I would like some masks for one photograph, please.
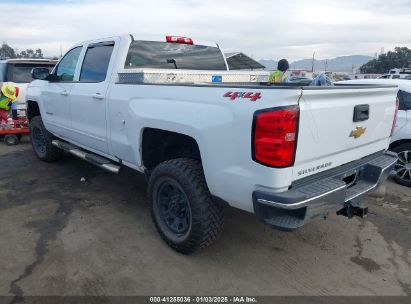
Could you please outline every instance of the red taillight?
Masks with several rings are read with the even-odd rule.
[[[193,44],[193,40],[191,38],[175,36],[166,36],[166,41],[170,43],[176,43],[189,44]]]
[[[294,162],[298,131],[299,110],[299,106],[292,106],[290,107],[284,107],[276,109],[260,111],[255,114],[253,125],[253,159],[261,164],[273,167],[287,167],[293,165]]]
[[[394,136],[393,135],[396,125],[397,117],[399,106],[399,100],[397,97],[396,102],[396,106],[395,115],[393,121],[393,123],[390,136]]]

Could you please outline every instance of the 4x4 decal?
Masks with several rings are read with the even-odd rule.
[[[259,92],[232,92],[230,91],[226,93],[222,96],[225,97],[230,98],[230,100],[235,100],[238,98],[249,99],[254,102],[261,98],[261,93]]]

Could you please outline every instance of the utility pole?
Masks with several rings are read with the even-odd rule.
[[[325,72],[327,72],[328,59],[326,59],[325,62]]]
[[[62,58],[62,44],[60,44],[60,58]]]
[[[311,72],[314,72],[314,65],[315,55],[315,51],[313,52],[312,63],[312,68]]]

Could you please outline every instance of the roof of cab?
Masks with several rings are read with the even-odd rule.
[[[135,40],[155,41],[166,42],[166,36],[187,37],[191,38],[193,40],[193,44],[196,45],[201,45],[215,47],[219,47],[217,43],[216,42],[212,42],[194,38],[187,35],[178,35],[168,34],[162,35],[142,34],[129,34]]]
[[[129,34],[117,35],[113,36],[100,38],[84,41],[77,43],[70,48],[73,48],[82,45],[95,42],[98,41],[102,41],[111,39],[115,38],[128,39],[136,40],[151,41],[155,41],[166,42],[166,36],[170,36],[187,37],[187,34],[186,36],[182,35],[171,35],[167,34],[163,35],[143,34],[134,34]],[[197,39],[190,37],[193,41],[195,46],[196,45],[201,45],[215,47],[219,47],[219,45],[215,42],[213,42],[202,40]]]

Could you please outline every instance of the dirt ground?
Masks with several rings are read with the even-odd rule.
[[[0,296],[57,295],[210,295],[411,295],[411,189],[396,184],[391,181],[386,182],[386,193],[384,197],[368,197],[367,202],[371,214],[364,220],[331,216],[326,220],[318,220],[293,233],[279,232],[263,225],[251,214],[232,209],[226,209],[226,222],[222,237],[213,246],[189,256],[178,254],[167,247],[157,234],[151,220],[146,195],[146,183],[143,177],[133,171],[125,169],[118,175],[112,175],[70,156],[66,156],[62,162],[52,164],[42,163],[36,159],[27,138],[19,146],[9,147],[0,142]]]

